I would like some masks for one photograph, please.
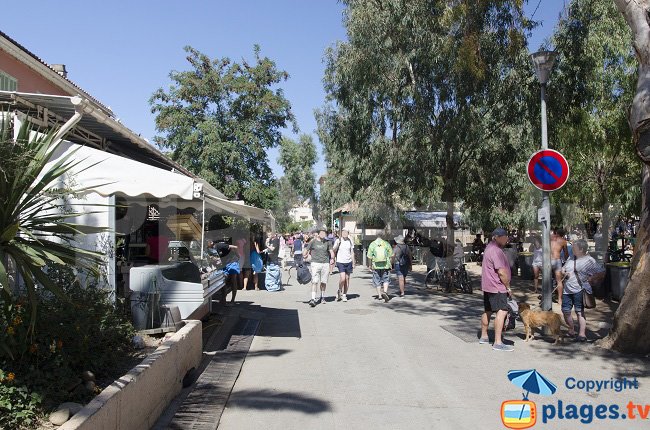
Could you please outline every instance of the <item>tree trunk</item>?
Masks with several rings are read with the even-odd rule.
[[[614,317],[613,326],[608,337],[603,340],[602,345],[606,347],[629,353],[650,353],[650,279],[650,105],[650,31],[650,25],[647,12],[650,8],[650,0],[614,0],[615,5],[624,17],[632,32],[633,44],[639,63],[638,78],[636,94],[629,112],[629,122],[636,151],[644,163],[642,182],[642,201],[640,223],[632,266],[630,279],[624,295]]]
[[[447,267],[453,267],[453,249],[455,243],[454,232],[454,203],[453,198],[448,198],[447,202],[446,229],[446,233],[447,239],[445,244],[446,248],[447,256]]]

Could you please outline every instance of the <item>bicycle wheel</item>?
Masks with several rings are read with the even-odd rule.
[[[427,288],[433,288],[434,286],[438,281],[438,279],[437,270],[433,269],[429,271],[428,271],[425,277],[424,286]]]
[[[464,293],[471,294],[473,293],[473,287],[471,281],[467,272],[465,271],[464,270],[461,274],[460,278],[461,284],[461,288]]]

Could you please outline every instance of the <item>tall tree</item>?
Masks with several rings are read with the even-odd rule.
[[[622,209],[623,214],[638,213],[641,197],[638,182],[642,164],[629,149],[632,137],[627,121],[626,107],[633,96],[636,77],[636,61],[629,42],[629,28],[611,0],[572,0],[551,39],[559,56],[557,66],[552,76],[553,82],[549,89],[550,119],[557,148],[565,153],[569,162],[573,179],[560,191],[553,195],[560,201],[577,203],[587,212],[602,212],[602,238],[606,249],[610,222],[610,205]]]
[[[347,0],[346,23],[349,42],[340,44],[328,52],[325,85],[332,104],[320,112],[321,133],[329,136],[324,145],[333,168],[350,175],[355,200],[389,208],[401,197],[418,205],[431,205],[431,196],[440,195],[446,203],[450,222],[455,203],[468,197],[467,190],[478,182],[477,171],[483,172],[483,177],[496,178],[480,160],[497,160],[519,153],[517,144],[524,141],[507,126],[524,117],[520,112],[525,105],[525,89],[532,84],[525,56],[525,33],[532,25],[523,15],[520,1],[491,0],[449,2],[440,0]],[[453,238],[453,230],[448,229],[448,238]]]
[[[156,114],[156,130],[162,134],[155,138],[156,144],[171,150],[171,157],[194,173],[202,177],[230,198],[241,199],[252,205],[267,208],[273,207],[276,193],[266,151],[280,144],[282,128],[292,125],[296,128],[290,104],[279,85],[288,79],[288,73],[278,69],[272,59],[261,57],[259,45],[254,47],[254,62],[233,63],[229,58],[213,59],[189,46],[185,48],[191,70],[170,72],[172,83],[167,90],[159,88],[150,99],[151,111]]]
[[[284,176],[294,191],[303,202],[309,200],[314,211],[317,207],[316,190],[316,180],[314,166],[318,159],[317,150],[312,137],[306,134],[301,134],[297,142],[284,136],[280,144],[280,149],[279,164],[284,168]]]
[[[615,5],[624,18],[632,33],[632,43],[638,62],[638,77],[635,94],[627,116],[632,135],[633,146],[628,150],[634,150],[643,163],[643,170],[641,184],[642,199],[640,228],[638,232],[630,279],[624,296],[615,314],[612,330],[603,345],[622,351],[644,353],[650,352],[650,282],[650,101],[647,96],[650,91],[650,23],[647,18],[650,10],[650,0],[614,0]]]

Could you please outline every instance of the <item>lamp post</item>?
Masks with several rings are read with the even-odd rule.
[[[552,286],[550,232],[550,196],[548,191],[542,191],[542,199],[541,212],[543,216],[542,225],[543,266],[542,269],[542,310],[547,311],[552,309]],[[530,55],[530,57],[534,65],[537,78],[541,85],[541,150],[548,149],[546,105],[546,85],[549,79],[551,71],[555,61],[556,53],[552,51],[540,51]]]

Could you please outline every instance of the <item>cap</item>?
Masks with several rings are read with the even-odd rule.
[[[506,230],[500,227],[494,230],[492,234],[493,237],[507,236],[507,234]]]

